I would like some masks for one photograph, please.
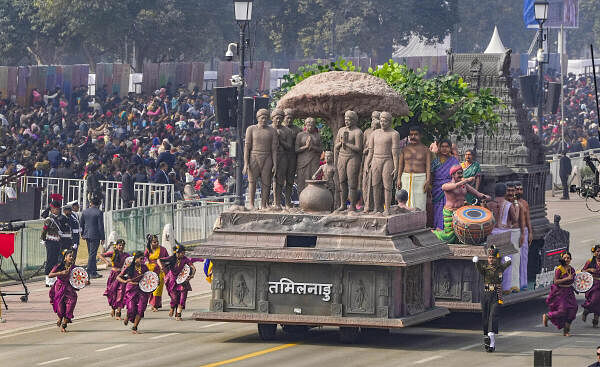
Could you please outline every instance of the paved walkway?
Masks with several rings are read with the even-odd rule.
[[[2,304],[2,317],[9,321],[0,325],[0,334],[52,324],[56,323],[56,317],[52,310],[48,295],[49,288],[45,287],[43,279],[27,283],[30,293],[28,302],[24,303],[19,301],[19,296],[6,296],[5,299],[8,305],[7,311]],[[103,278],[92,280],[91,284],[78,292],[78,300],[75,312],[75,320],[109,313],[110,309],[103,294],[105,289],[109,271],[100,269],[99,273],[103,275]],[[202,269],[202,263],[196,263],[197,275],[191,282],[193,291],[189,292],[189,297],[210,292],[210,285],[205,279]],[[20,284],[2,287],[3,292],[22,292],[23,288]],[[168,307],[169,297],[165,289],[163,293],[163,307]]]
[[[6,318],[9,322],[0,325],[0,334],[18,330],[32,328],[37,326],[54,324],[55,320],[55,315],[52,311],[48,296],[48,290],[42,279],[28,283],[30,293],[28,303],[21,303],[18,296],[7,296],[8,310],[2,305],[2,317]],[[109,272],[105,269],[99,272],[105,276],[99,279],[93,280],[91,285],[80,291],[78,295],[78,301],[75,313],[76,319],[106,314],[110,311],[105,298],[102,295],[106,286],[106,281]],[[587,210],[583,199],[572,194],[570,201],[560,200],[558,196],[552,197],[548,191],[546,197],[548,217],[551,222],[555,213],[559,213],[562,217],[561,224],[565,225],[570,222],[589,217],[592,213]],[[193,296],[210,292],[210,285],[201,273],[202,263],[196,263],[196,267],[200,274],[192,280],[193,291],[189,293]],[[87,251],[84,240],[77,261],[81,265],[85,264]],[[23,290],[21,285],[12,285],[1,288],[6,292],[18,292]],[[594,203],[589,206],[596,210],[600,209],[600,203]],[[168,304],[169,298],[165,291],[162,302]]]

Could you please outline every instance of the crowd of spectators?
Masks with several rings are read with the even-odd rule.
[[[600,142],[598,138],[598,128],[595,95],[593,77],[582,75],[578,77],[570,73],[565,79],[564,88],[564,122],[561,123],[562,115],[559,108],[558,114],[545,115],[542,136],[547,149],[547,153],[558,153],[564,150],[568,152],[576,152],[589,149],[600,148]],[[537,133],[537,123],[532,116],[532,124]],[[560,78],[546,78],[550,81],[560,82]],[[561,126],[564,130],[564,144],[563,146]]]
[[[176,199],[190,199],[225,194],[233,191],[233,164],[228,151],[233,132],[215,122],[212,97],[203,94],[197,89],[191,92],[183,88],[175,88],[168,85],[149,96],[130,94],[124,98],[115,93],[109,93],[105,86],[98,89],[93,97],[88,94],[87,87],[75,87],[68,100],[59,88],[52,91],[33,90],[31,97],[32,107],[21,106],[0,95],[0,175],[13,174],[25,168],[29,176],[75,179],[84,179],[91,175],[95,182],[102,180],[121,181],[128,170],[134,182],[174,183]]]

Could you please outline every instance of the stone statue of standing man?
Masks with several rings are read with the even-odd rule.
[[[277,168],[275,172],[274,207],[279,210],[285,203],[282,203],[282,194],[286,186],[286,182],[289,166],[291,162],[289,158],[289,152],[295,148],[294,134],[290,129],[282,125],[282,122],[284,118],[284,112],[280,109],[275,108],[271,113],[272,125],[273,129],[277,132],[278,138],[277,161]],[[286,197],[286,202],[290,199]],[[286,195],[290,195],[287,191]]]
[[[316,127],[315,120],[312,118],[307,118],[304,125],[305,129],[296,136],[295,146],[297,157],[297,181],[298,193],[300,194],[306,186],[306,180],[311,180],[312,176],[318,169],[320,162],[320,156],[322,152],[322,145],[319,133]]]
[[[257,125],[249,126],[246,131],[244,150],[244,163],[243,174],[248,174],[249,188],[249,205],[251,210],[254,209],[254,205],[257,180],[260,180],[262,189],[261,202],[261,208],[266,209],[268,205],[273,174],[277,169],[278,134],[275,129],[267,125],[269,114],[268,110],[264,109],[257,110]]]
[[[283,127],[284,126],[291,130],[292,141],[292,145],[287,152],[286,158],[288,161],[286,173],[286,184],[285,189],[286,207],[290,208],[292,207],[291,198],[294,183],[296,178],[297,164],[297,158],[295,148],[295,144],[297,136],[302,130],[302,129],[293,123],[293,110],[287,107],[284,111]]]
[[[363,152],[363,157],[361,173],[361,187],[364,205],[364,212],[372,211],[374,207],[373,202],[372,188],[370,187],[371,182],[367,167],[366,166],[367,157],[369,153],[369,140],[372,133],[376,130],[380,128],[380,111],[373,111],[371,115],[371,126],[364,131],[363,142],[364,147]]]
[[[339,128],[335,141],[335,147],[334,151],[336,164],[338,171],[340,190],[340,206],[337,211],[346,211],[346,201],[350,200],[350,211],[356,211],[356,203],[358,199],[358,178],[360,173],[363,150],[363,134],[360,128],[358,128],[358,116],[356,112],[350,110],[345,112],[345,127]]]
[[[392,201],[392,193],[397,172],[399,167],[400,141],[400,136],[398,132],[391,128],[392,118],[391,114],[383,111],[380,115],[381,128],[373,131],[370,137],[368,145],[368,155],[364,166],[370,180],[367,184],[373,192],[374,205],[376,212],[389,215]],[[382,198],[382,191],[385,197]]]

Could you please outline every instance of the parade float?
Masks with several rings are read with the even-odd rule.
[[[386,120],[409,113],[404,100],[380,78],[365,73],[330,71],[308,77],[286,93],[271,116],[274,129],[261,122],[246,135],[245,164],[250,181],[251,210],[239,206],[222,213],[209,240],[194,251],[194,255],[212,260],[212,293],[209,310],[195,313],[194,319],[257,323],[260,338],[273,339],[280,324],[285,332],[317,326],[338,326],[344,342],[355,341],[361,329],[391,329],[415,325],[446,315],[450,310],[479,311],[482,279],[472,262],[474,255],[485,261],[489,246],[495,246],[502,256],[519,257],[519,228],[491,234],[494,219],[484,206],[457,210],[452,228],[461,240],[447,243],[439,239],[427,225],[427,212],[390,204],[395,180],[398,174],[399,138]],[[546,294],[552,281],[552,274],[561,253],[568,250],[570,234],[560,228],[558,216],[551,227],[545,215],[544,184],[548,169],[535,137],[527,127],[523,106],[509,74],[510,51],[488,54],[448,55],[449,71],[462,75],[473,91],[487,87],[505,103],[498,112],[501,120],[499,132],[491,138],[487,131],[479,131],[469,139],[457,142],[461,153],[470,148],[480,152],[483,174],[481,193],[493,194],[495,183],[513,180],[522,182],[524,198],[529,204],[533,231],[529,259],[527,288],[505,290],[504,305],[525,301]],[[299,162],[292,175],[303,182],[299,208],[281,208],[281,198],[273,208],[263,197],[261,210],[254,209],[254,192],[257,180],[267,190],[272,183],[271,167],[281,190],[286,185],[278,178],[291,175],[277,172],[291,160]],[[322,117],[333,133],[334,152],[326,153],[335,163],[324,170],[323,180],[307,180],[316,168],[310,168],[321,155],[322,145],[312,117]],[[283,117],[306,118],[306,130],[293,132],[292,126],[278,123]],[[370,117],[381,121],[363,133],[357,126],[357,119]],[[354,211],[359,186],[363,190],[365,212]],[[279,147],[273,139],[280,139]]]
[[[209,311],[194,313],[194,319],[257,323],[260,336],[264,339],[274,338],[278,323],[289,331],[295,325],[306,327],[325,325],[340,327],[342,341],[354,342],[361,328],[393,329],[410,326],[447,315],[448,309],[435,306],[433,292],[433,262],[450,255],[448,245],[437,239],[426,225],[426,212],[387,207],[386,213],[359,213],[350,209],[332,211],[336,192],[329,191],[326,180],[308,180],[300,196],[300,208],[248,210],[242,207],[235,207],[221,214],[207,243],[195,249],[194,255],[212,260],[212,294]],[[407,113],[406,103],[381,79],[364,73],[332,72],[306,79],[286,103],[293,103],[295,117],[322,116],[331,118],[333,128],[349,147],[363,136],[353,126],[357,116],[369,116],[373,110],[387,111],[396,115]],[[247,159],[251,180],[259,180],[260,166],[253,167],[254,149],[263,154],[271,144],[268,127],[260,127],[262,135],[257,138],[255,130],[246,135]],[[392,144],[379,144],[382,159],[374,163],[373,172],[385,171],[382,167],[392,161]],[[358,177],[360,168],[349,154],[345,167],[349,177]],[[302,146],[311,149],[301,133],[296,137],[295,152],[302,152]],[[352,202],[355,186],[347,180],[339,185],[348,185],[342,190]],[[342,165],[345,147],[336,152],[338,173]],[[388,127],[382,141],[396,138],[398,133]],[[279,159],[290,159],[294,153],[282,151],[276,154]],[[261,155],[263,160],[273,160],[272,155]],[[391,176],[382,178],[387,188]]]

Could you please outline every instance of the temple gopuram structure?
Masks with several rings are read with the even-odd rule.
[[[462,157],[467,149],[476,151],[476,158],[481,165],[482,175],[481,191],[489,194],[494,192],[494,186],[496,182],[521,181],[524,189],[524,199],[530,204],[534,241],[543,241],[544,236],[551,226],[546,216],[545,195],[545,183],[549,172],[549,165],[545,160],[544,148],[539,137],[532,130],[527,111],[524,107],[520,92],[515,86],[510,71],[512,50],[504,47],[496,30],[486,51],[482,54],[456,54],[448,52],[448,62],[449,72],[461,75],[474,92],[488,87],[494,95],[502,100],[503,106],[497,111],[501,118],[497,133],[490,137],[483,129],[470,139],[458,141],[459,153]]]

